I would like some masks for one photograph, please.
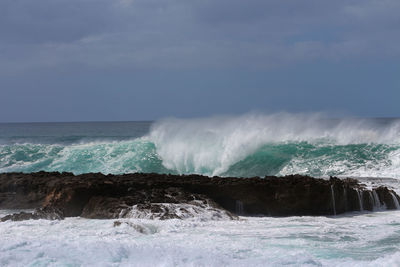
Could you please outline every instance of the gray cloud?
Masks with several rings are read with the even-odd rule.
[[[2,35],[2,42],[16,44],[60,43],[73,42],[89,35],[98,34],[102,33],[112,25],[113,18],[119,14],[112,14],[113,11],[110,5],[103,1],[79,1],[41,0],[37,1],[13,0],[5,0],[0,2],[0,31]]]
[[[198,0],[194,1],[174,0],[121,0],[117,1],[97,0],[2,0],[0,4],[0,70],[9,73],[36,68],[78,64],[98,68],[113,68],[117,67],[147,69],[212,68],[268,68],[300,62],[318,60],[338,61],[342,60],[368,58],[391,58],[400,56],[400,2],[396,0],[334,1],[318,1],[306,0],[302,1],[222,0]]]

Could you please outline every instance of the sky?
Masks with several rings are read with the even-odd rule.
[[[0,0],[0,122],[65,121],[110,121],[153,120],[165,117],[202,117],[217,114],[242,114],[248,112],[274,113],[282,111],[295,112],[321,112],[366,117],[400,117],[400,1],[396,0],[296,0],[105,0]]]

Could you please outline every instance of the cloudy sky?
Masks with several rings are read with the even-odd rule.
[[[277,111],[306,112],[322,111],[334,114],[348,114],[358,116],[400,116],[400,0],[337,0],[333,1],[313,0],[112,0],[0,0],[0,121],[76,121],[99,120],[141,120],[156,119],[168,116],[188,117],[207,116],[214,114],[239,114],[251,111],[268,113]]]

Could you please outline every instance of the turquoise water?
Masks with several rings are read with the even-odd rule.
[[[400,193],[400,119],[327,119],[315,114],[281,114],[268,115],[249,114],[233,117],[217,117],[198,119],[166,119],[154,122],[131,122],[0,124],[0,172],[22,171],[29,172],[42,170],[51,171],[121,173],[135,172],[182,173],[246,177],[300,173],[315,176],[355,176],[368,186],[386,185]],[[0,266],[91,266],[95,262],[97,266],[352,266],[400,266],[400,211],[388,211],[355,213],[329,217],[292,217],[282,218],[260,217],[242,217],[237,221],[222,220],[212,221],[206,216],[185,220],[147,220],[135,218],[123,219],[120,227],[114,227],[114,220],[92,220],[80,218],[70,218],[60,221],[44,220],[0,223]],[[144,231],[138,233],[134,225],[139,225]],[[0,216],[12,212],[0,209]]]
[[[344,119],[340,120],[324,119],[315,115],[273,114],[275,115],[248,115],[236,117],[218,117],[192,120],[168,119],[156,122],[119,122],[0,124],[0,172],[20,171],[24,172],[47,171],[66,171],[76,173],[97,172],[117,174],[132,172],[149,172],[182,174],[187,173],[196,173],[208,175],[237,176],[244,177],[300,173],[315,176],[343,175],[365,177],[371,176],[397,178],[400,174],[400,121],[396,119]]]

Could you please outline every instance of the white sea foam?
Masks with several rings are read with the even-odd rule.
[[[181,173],[201,173],[211,175],[220,175],[226,172],[233,164],[243,160],[248,156],[254,153],[264,145],[270,143],[305,142],[328,145],[369,144],[400,144],[400,121],[394,121],[385,125],[380,125],[369,120],[357,119],[327,120],[318,114],[298,114],[278,113],[280,114],[265,115],[249,114],[236,117],[217,117],[201,119],[166,119],[155,123],[152,127],[149,137],[156,146],[158,155],[162,158],[164,166],[168,169],[176,170]],[[286,167],[281,174],[292,173],[302,173],[303,164],[296,164],[296,160],[301,162],[302,158],[294,158],[292,164]],[[400,164],[398,154],[400,150],[392,152],[389,161],[395,170],[400,170]],[[344,162],[339,164],[335,170],[342,167],[346,173],[349,169]],[[357,165],[354,171],[350,165],[350,173],[355,174],[359,169]],[[323,168],[330,168],[330,164],[325,164]],[[376,171],[381,171],[380,165]],[[393,174],[393,169],[387,170]]]
[[[244,217],[238,221],[164,220],[120,219],[121,224],[114,226],[114,220],[91,220],[79,218],[68,218],[62,221],[50,221],[44,220],[0,223],[0,266],[189,266],[374,266],[398,266],[400,262],[400,211],[385,211],[376,213],[350,214],[345,216],[325,217],[252,218]]]
[[[161,160],[157,156],[154,145],[143,138],[138,138],[133,140],[119,141],[100,141],[65,145],[57,144],[17,144],[0,147],[0,172],[9,172],[16,171],[33,172],[41,170],[52,171],[69,171],[77,174],[89,172],[115,173],[113,174],[136,172],[162,172]]]
[[[173,218],[184,219],[207,220],[229,220],[234,217],[223,210],[215,208],[207,204],[205,204],[201,201],[191,201],[191,203],[163,203],[141,204],[134,205],[127,215],[125,217],[141,219],[152,219]]]
[[[249,114],[233,117],[215,117],[199,119],[166,119],[154,123],[147,135],[133,139],[115,140],[111,138],[102,140],[85,138],[65,143],[48,143],[47,138],[42,145],[39,138],[33,143],[7,143],[0,146],[0,172],[10,172],[14,171],[33,172],[41,170],[52,171],[68,171],[76,173],[98,172],[118,174],[132,172],[150,172],[183,174],[194,173],[207,175],[236,176],[248,177],[253,176],[303,174],[322,177],[326,176],[385,177],[400,178],[400,120],[388,119],[326,119],[322,114],[298,114],[280,113],[271,115]]]

